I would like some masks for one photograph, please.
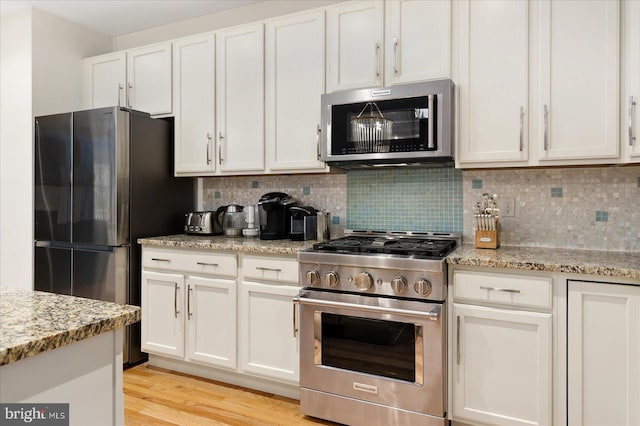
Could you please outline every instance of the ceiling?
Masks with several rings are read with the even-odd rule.
[[[43,10],[101,33],[113,37],[199,16],[248,5],[263,0],[88,0],[0,0],[0,15],[4,16],[30,6]]]

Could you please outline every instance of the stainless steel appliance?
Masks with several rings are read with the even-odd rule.
[[[295,206],[290,208],[291,215],[289,236],[291,240],[298,241],[303,241],[316,239],[317,233],[317,211],[314,207],[308,206],[299,207]]]
[[[385,88],[345,91],[326,94],[321,97],[322,142],[320,146],[320,159],[330,165],[347,169],[353,168],[386,165],[423,165],[452,162],[454,157],[453,118],[453,100],[454,86],[452,80],[446,79],[392,86]]]
[[[140,305],[140,266],[141,248],[135,241],[140,237],[180,232],[183,227],[184,213],[193,207],[194,184],[192,179],[172,178],[173,125],[171,121],[151,118],[145,113],[110,107],[35,118],[34,255],[34,289],[129,304]],[[146,359],[140,348],[140,326],[138,322],[125,330],[123,358],[125,364],[133,364]]]
[[[185,233],[190,234],[215,235],[222,235],[222,228],[217,219],[217,212],[209,211],[201,211],[199,212],[191,212],[185,214],[185,222],[184,229]]]
[[[296,205],[296,201],[288,194],[280,192],[273,192],[262,195],[258,203],[259,210],[260,239],[269,240],[284,239],[288,238],[291,214],[290,208]]]
[[[219,208],[216,215],[216,220],[222,227],[223,235],[232,237],[241,236],[246,221],[245,220],[246,216],[244,212],[244,206],[232,204],[225,206]],[[222,219],[220,219],[220,214],[222,211]]]
[[[443,258],[459,244],[460,236],[455,234],[429,233],[364,233],[354,232],[346,237],[314,245],[312,249],[298,253],[300,283],[304,287],[294,302],[299,304],[301,410],[304,414],[351,425],[446,425],[446,264]]]

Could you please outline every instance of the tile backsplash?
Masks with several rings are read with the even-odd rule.
[[[356,170],[343,174],[336,174],[228,177],[203,178],[204,208],[210,210],[229,203],[255,204],[262,194],[273,191],[287,192],[304,204],[329,211],[332,217],[331,237],[340,236],[345,229],[431,230],[463,233],[463,243],[473,243],[472,206],[485,192],[498,195],[498,204],[503,208],[505,200],[514,199],[514,216],[501,218],[501,244],[513,245],[640,252],[640,166],[617,167],[483,170],[463,171],[448,167],[428,169],[415,168]]]

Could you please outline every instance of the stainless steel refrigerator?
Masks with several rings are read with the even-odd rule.
[[[148,114],[116,107],[112,107],[35,117],[34,258],[34,289],[140,306],[141,249],[136,240],[142,237],[182,232],[185,213],[194,209],[194,179],[173,178],[173,124],[171,120],[151,118]],[[125,329],[123,358],[125,365],[132,365],[147,358],[140,348],[140,323]]]

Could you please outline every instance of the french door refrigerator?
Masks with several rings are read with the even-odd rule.
[[[35,117],[34,258],[34,289],[107,301],[140,305],[141,265],[141,250],[137,238],[183,232],[184,213],[192,210],[194,203],[194,181],[190,179],[172,177],[173,163],[173,123],[169,120],[151,118],[148,114],[116,107],[111,107]],[[124,332],[123,355],[125,365],[132,365],[147,358],[140,348],[140,323],[128,327]]]

